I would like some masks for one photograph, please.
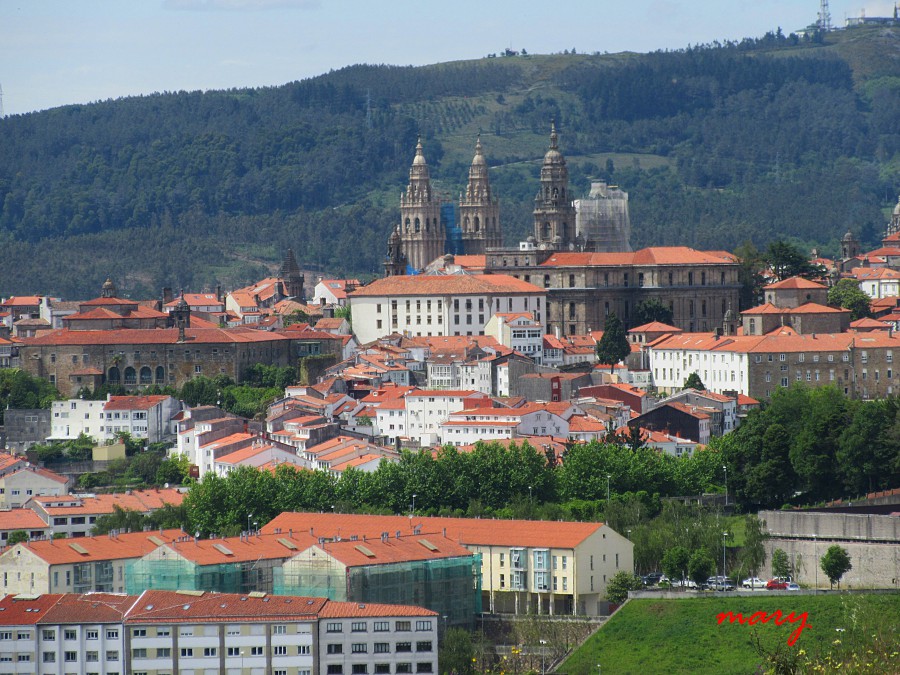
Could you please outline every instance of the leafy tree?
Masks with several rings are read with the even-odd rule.
[[[851,560],[847,550],[838,545],[831,545],[820,560],[820,567],[829,579],[832,589],[836,582],[840,588],[840,579],[844,574],[852,569]]]
[[[609,602],[616,604],[621,604],[628,598],[628,591],[640,590],[643,587],[641,579],[633,574],[622,569],[607,582],[606,597]]]
[[[307,313],[301,310],[296,310],[289,313],[283,317],[283,325],[286,327],[298,323],[308,323],[310,318]]]
[[[127,470],[126,476],[133,480],[148,484],[155,484],[156,477],[163,460],[159,454],[148,452],[141,452],[132,457]]]
[[[859,288],[858,280],[847,278],[838,281],[828,292],[828,304],[834,307],[844,308],[850,310],[850,317],[853,321],[863,318],[872,316],[871,305],[871,298]]]
[[[749,569],[754,577],[764,565],[766,555],[765,553],[764,542],[767,536],[765,529],[765,521],[760,520],[756,515],[747,515],[745,518],[745,541],[740,553],[741,561],[745,568]]]
[[[684,580],[688,574],[690,559],[690,552],[683,546],[675,546],[667,550],[661,561],[662,571],[671,579],[675,579]]]
[[[761,304],[763,297],[763,288],[766,282],[762,273],[766,266],[763,255],[751,242],[747,241],[735,248],[734,253],[739,262],[738,279],[741,284],[740,299],[740,307],[733,310],[745,310]]]
[[[157,471],[155,479],[155,484],[160,485],[168,484],[175,485],[182,485],[188,480],[190,469],[190,460],[186,453],[163,460],[160,464]]]
[[[455,673],[459,675],[474,675],[475,650],[471,632],[461,628],[448,628],[444,634],[439,653],[439,673]]]
[[[705,550],[698,550],[691,556],[688,567],[689,578],[699,586],[705,583],[708,578],[716,571],[716,564],[709,553]]]
[[[19,543],[28,541],[28,533],[24,530],[15,530],[9,534],[6,543],[9,547]]]
[[[819,266],[810,263],[808,257],[794,245],[782,240],[777,240],[770,243],[763,258],[778,280],[782,280],[792,277],[799,276],[812,279],[818,279],[824,277],[824,270]]]
[[[671,309],[656,298],[639,302],[635,307],[633,321],[634,325],[641,325],[653,322],[659,322],[671,325],[673,320],[673,313]]]
[[[22,409],[35,408],[49,408],[53,400],[62,398],[57,390],[44,379],[32,376],[18,368],[0,369],[0,424],[3,424],[3,411],[8,408]]]
[[[696,389],[704,392],[706,388],[701,379],[698,373],[692,372],[685,380],[683,384],[683,389],[691,388]]]
[[[602,364],[609,365],[612,373],[615,365],[627,357],[630,353],[630,347],[624,327],[621,321],[614,313],[610,313],[606,318],[602,337],[597,344],[596,351],[598,361]]]
[[[124,509],[117,505],[113,505],[113,513],[98,517],[92,529],[93,536],[107,534],[113,529],[134,532],[138,532],[142,530],[146,520],[145,515],[138,511],[128,509]]]
[[[772,568],[773,576],[785,578],[792,575],[792,571],[787,554],[783,549],[777,548],[772,552]]]

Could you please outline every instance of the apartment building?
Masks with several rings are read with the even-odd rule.
[[[606,585],[617,571],[633,571],[633,543],[602,523],[588,523],[452,518],[439,518],[321,513],[293,513],[285,512],[263,527],[263,534],[313,528],[317,536],[329,538],[352,535],[379,539],[384,532],[409,536],[416,532],[446,532],[445,537],[463,544],[471,553],[480,554],[482,601],[484,611],[494,613],[586,614],[595,615],[603,611]]]
[[[78,438],[82,433],[101,443],[115,439],[119,433],[127,433],[135,439],[144,439],[153,444],[174,436],[175,431],[171,423],[172,418],[181,410],[181,403],[173,397],[164,395],[134,396],[107,396],[106,400],[70,399],[51,403],[52,425],[51,438],[59,440]]]
[[[8,473],[0,473],[0,507],[7,508],[19,508],[33,496],[57,496],[67,494],[72,482],[70,478],[26,462],[26,466],[17,469]]]

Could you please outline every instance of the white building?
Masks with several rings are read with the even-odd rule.
[[[546,290],[511,276],[499,274],[495,275],[479,275],[393,276],[380,279],[349,294],[353,328],[361,344],[365,344],[391,333],[399,332],[413,336],[483,335],[489,318],[499,312],[514,313],[533,312],[538,323],[546,305]]]
[[[569,422],[543,404],[530,403],[518,408],[497,408],[489,407],[463,410],[450,415],[447,421],[440,425],[440,443],[451,444],[458,447],[475,443],[480,440],[506,439],[527,436],[542,436],[567,437],[569,432]]]
[[[406,395],[406,431],[409,438],[418,440],[421,446],[429,446],[435,443],[441,434],[440,425],[449,418],[451,414],[467,408],[473,408],[489,405],[490,399],[483,394],[470,390],[457,391],[451,390],[417,390]]]
[[[492,336],[501,344],[517,352],[533,359],[536,363],[541,364],[543,357],[543,324],[535,320],[533,312],[523,312],[521,313],[498,313],[491,317],[485,327],[485,335]]]
[[[747,395],[749,391],[749,351],[763,340],[766,336],[752,336],[720,337],[713,333],[683,333],[661,340],[647,348],[654,385],[661,391],[668,392],[680,391],[689,375],[697,373],[706,387],[711,392],[737,391]]]
[[[852,269],[853,275],[859,283],[859,288],[873,299],[877,299],[900,296],[900,271],[889,268],[876,268],[866,267]]]
[[[314,291],[313,304],[346,306],[348,293],[361,285],[359,279],[322,279],[315,286]]]
[[[26,463],[26,465],[8,473],[0,473],[0,507],[7,508],[16,508],[20,507],[33,496],[55,496],[67,494],[72,483],[71,479],[48,470]]]
[[[78,438],[82,433],[92,438],[98,443],[114,440],[119,433],[127,433],[137,439],[145,439],[154,444],[175,434],[170,421],[181,408],[180,401],[170,396],[157,395],[147,396],[116,396],[108,395],[106,400],[97,401],[78,399],[52,402],[51,438],[58,440]]]

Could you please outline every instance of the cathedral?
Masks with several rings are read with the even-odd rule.
[[[560,150],[556,125],[551,124],[549,147],[544,156],[533,211],[533,234],[515,247],[503,247],[498,201],[492,192],[480,138],[476,141],[475,154],[469,172],[467,187],[457,204],[442,201],[433,191],[421,141],[417,145],[407,188],[400,200],[401,221],[389,237],[385,275],[417,274],[446,254],[465,255],[471,272],[508,274],[547,290],[547,331],[570,335],[602,329],[607,315],[614,313],[630,326],[638,305],[652,300],[671,309],[674,325],[686,331],[719,331],[729,310],[737,310],[739,293],[738,266],[732,255],[720,251],[704,252],[684,247],[652,247],[633,252],[628,241],[630,230],[627,193],[601,182],[593,183],[588,197],[576,201],[570,193],[568,167]]]

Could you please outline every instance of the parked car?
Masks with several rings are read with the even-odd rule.
[[[681,587],[695,589],[697,588],[697,584],[693,581],[689,579],[682,580],[673,580],[671,583],[672,587]]]
[[[733,583],[730,579],[720,576],[707,578],[706,588],[719,591],[727,591],[734,590],[735,587]]]
[[[668,580],[663,573],[659,572],[652,572],[642,577],[643,583],[647,586],[654,586],[663,580]]]
[[[766,582],[761,579],[757,577],[753,577],[742,580],[742,587],[751,589],[756,588],[761,588],[765,587]]]
[[[776,578],[773,578],[766,583],[766,588],[769,590],[786,590],[788,586],[788,582],[782,581]]]
[[[800,586],[797,583],[791,582],[787,584],[787,586],[785,590],[792,591],[797,591],[801,590]]]

